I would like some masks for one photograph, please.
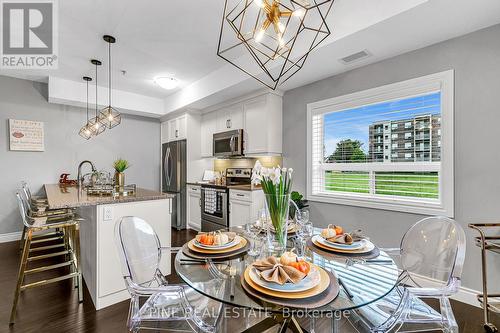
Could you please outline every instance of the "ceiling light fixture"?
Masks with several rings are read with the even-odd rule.
[[[86,120],[86,124],[80,129],[79,134],[79,135],[87,140],[89,140],[92,136],[92,127],[90,123],[89,122],[89,100],[88,102],[89,96],[89,81],[92,81],[92,78],[85,76],[84,75],[83,80],[86,81],[86,116],[87,114]]]
[[[92,133],[92,136],[96,136],[102,133],[106,128],[106,126],[100,121],[98,113],[98,82],[97,78],[98,70],[98,66],[102,65],[102,62],[98,60],[92,58],[91,63],[96,66],[95,67],[95,87],[96,91],[95,96],[95,118],[92,118],[89,122]]]
[[[112,107],[111,102],[112,89],[111,60],[111,44],[115,44],[116,40],[113,36],[108,35],[104,35],[103,38],[108,44],[108,106],[102,109],[99,115],[99,119],[101,123],[110,129],[120,124],[121,122],[121,115],[119,111]]]
[[[218,55],[233,65],[272,89],[285,82],[302,68],[310,52],[331,34],[326,23],[326,19],[335,0],[226,0],[218,47]]]
[[[178,80],[173,77],[158,77],[154,79],[154,82],[162,88],[168,90],[175,89],[178,85]]]

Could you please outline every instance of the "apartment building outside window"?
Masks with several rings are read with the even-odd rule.
[[[309,200],[405,211],[426,214],[439,214],[453,216],[453,171],[453,132],[453,72],[449,71],[314,103],[308,104],[308,152],[307,169],[308,173],[307,196]],[[383,135],[379,135],[379,129],[383,129]]]

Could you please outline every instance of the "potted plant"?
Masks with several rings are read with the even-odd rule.
[[[252,177],[252,182],[258,185],[260,184],[265,195],[267,210],[271,222],[274,229],[274,245],[276,252],[281,252],[286,250],[287,234],[287,226],[290,202],[290,195],[292,183],[292,175],[293,169],[280,168],[279,166],[274,168],[264,168],[258,160],[254,167]]]
[[[115,170],[115,186],[123,187],[125,184],[125,178],[124,171],[130,167],[130,165],[128,161],[120,158],[116,160],[115,160],[113,164],[113,166]]]
[[[308,200],[303,200],[303,195],[296,191],[292,191],[294,192],[291,192],[290,198],[296,205],[299,210],[303,210],[305,208],[309,207],[308,202]],[[289,216],[291,220],[295,217],[296,209],[294,205],[293,204],[290,208]]]

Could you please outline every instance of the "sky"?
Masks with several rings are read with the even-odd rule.
[[[325,156],[329,156],[335,151],[336,145],[339,141],[347,139],[358,140],[365,144],[361,147],[367,154],[369,147],[369,126],[375,122],[409,119],[421,114],[440,114],[440,107],[441,99],[440,92],[430,94],[371,105],[329,113],[324,115],[324,134]]]

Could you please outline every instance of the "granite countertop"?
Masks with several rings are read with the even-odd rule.
[[[197,186],[208,185],[215,186],[221,188],[226,188],[230,189],[248,191],[252,191],[261,190],[261,186],[251,185],[216,185],[209,183],[188,182],[187,182],[186,184],[188,185]]]
[[[90,206],[104,204],[108,204],[143,201],[167,199],[175,197],[173,195],[141,188],[137,188],[134,195],[114,197],[110,196],[89,196],[86,191],[82,190],[75,186],[71,186],[58,184],[45,184],[44,187],[47,197],[49,206],[50,209],[73,208],[84,206]]]

